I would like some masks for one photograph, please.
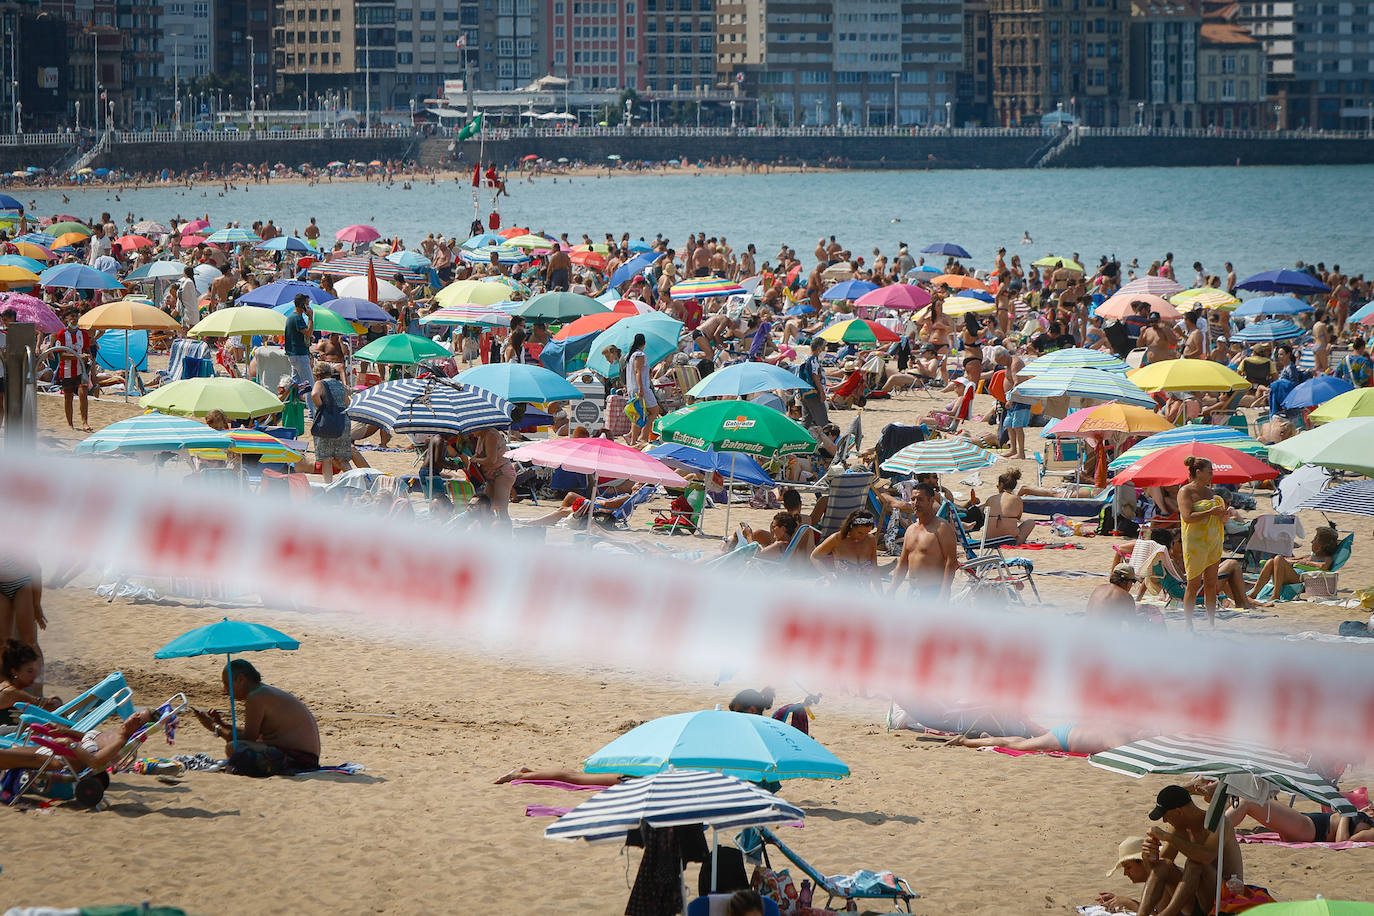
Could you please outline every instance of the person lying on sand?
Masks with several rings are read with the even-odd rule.
[[[319,769],[320,740],[318,726],[313,715],[301,700],[286,691],[264,684],[260,674],[252,664],[242,659],[234,659],[223,669],[222,678],[225,694],[229,693],[231,677],[234,697],[243,697],[244,715],[238,722],[237,743],[233,740],[231,726],[217,709],[207,712],[192,708],[192,712],[205,728],[226,741],[227,772],[256,777],[295,774]]]
[[[1094,754],[1153,735],[1154,731],[1116,731],[1070,723],[1054,727],[1030,737],[1010,735],[973,738],[963,735],[957,736],[946,742],[946,746],[958,746],[978,748],[991,747],[1002,747],[1011,750],[1031,752],[1064,752],[1078,754]]]
[[[1318,842],[1324,843],[1347,842],[1374,842],[1374,804],[1368,804],[1353,816],[1338,816],[1328,812],[1300,812],[1291,807],[1271,801],[1263,804],[1233,797],[1226,808],[1226,816],[1234,828],[1249,817],[1277,833],[1282,841],[1295,843]],[[1189,791],[1210,802],[1216,787],[1216,780],[1196,776],[1188,787]]]
[[[1144,861],[1145,837],[1133,836],[1122,841],[1118,848],[1118,859],[1115,867],[1107,875],[1113,877],[1119,868],[1126,878],[1134,884],[1145,884],[1152,873],[1150,865]],[[1140,902],[1132,898],[1103,891],[1096,899],[1096,903],[1111,912],[1138,913]],[[1173,886],[1166,886],[1165,898],[1172,896]]]
[[[523,766],[519,766],[496,780],[494,784],[499,785],[518,780],[523,781],[558,782],[581,786],[613,786],[632,778],[624,775],[609,773],[587,773],[578,771],[553,769],[543,770],[536,770]]]

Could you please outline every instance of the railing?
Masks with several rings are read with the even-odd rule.
[[[114,142],[121,144],[150,143],[239,142],[265,140],[315,140],[335,138],[361,139],[399,139],[416,137],[419,132],[412,127],[358,129],[348,128],[320,129],[295,129],[273,128],[269,129],[191,130],[114,131]]]
[[[1287,140],[1355,139],[1374,140],[1374,131],[1296,130],[1281,130],[1202,128],[1160,128],[1138,127],[1099,128],[1086,126],[1078,128],[1085,136],[1108,137],[1152,137],[1196,139]]]
[[[73,132],[39,132],[35,133],[0,134],[0,146],[38,146],[71,145],[76,144],[83,135]]]

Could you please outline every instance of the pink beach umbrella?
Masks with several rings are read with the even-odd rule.
[[[1147,302],[1151,313],[1158,313],[1162,320],[1175,320],[1182,317],[1177,308],[1158,295],[1138,292],[1128,293],[1122,291],[1102,302],[1095,310],[1095,314],[1104,318],[1123,320],[1133,314],[1132,302]]]
[[[1121,287],[1117,294],[1149,294],[1162,297],[1169,297],[1183,291],[1184,287],[1175,281],[1164,277],[1147,275],[1130,281]]]
[[[33,323],[40,332],[48,334],[61,333],[64,327],[59,317],[51,307],[35,297],[20,293],[5,292],[0,294],[0,311],[12,308],[16,311],[16,320],[20,322]]]
[[[869,291],[857,299],[854,303],[856,307],[873,307],[903,310],[915,310],[930,305],[932,298],[929,292],[917,286],[906,284],[893,284]]]
[[[664,462],[630,446],[600,437],[557,439],[529,442],[508,450],[506,454],[509,458],[551,468],[560,468],[574,473],[593,474],[602,479],[622,478],[647,483],[679,487],[685,486],[686,480]]]
[[[649,313],[655,310],[646,303],[640,300],[626,298],[617,300],[610,304],[612,312],[628,315],[639,315]]]
[[[193,221],[182,225],[179,231],[183,236],[190,235],[198,235],[203,233],[203,230],[209,229],[211,225],[208,221],[203,219]]]
[[[344,228],[335,233],[335,239],[352,244],[360,244],[372,242],[380,238],[380,232],[373,227],[363,224],[355,224]]]

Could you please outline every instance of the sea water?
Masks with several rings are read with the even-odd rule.
[[[1172,168],[1073,170],[859,171],[758,174],[633,173],[527,181],[511,176],[509,196],[498,199],[502,225],[601,240],[606,232],[651,240],[660,234],[679,246],[690,231],[725,237],[737,251],[754,242],[760,263],[774,258],[783,243],[794,247],[805,263],[819,238],[832,236],[871,264],[875,247],[892,256],[902,241],[914,252],[931,243],[952,242],[967,248],[978,267],[990,266],[999,245],[1026,261],[1052,254],[1096,262],[1100,254],[1139,260],[1142,275],[1151,261],[1173,252],[1178,278],[1191,283],[1191,263],[1199,260],[1208,272],[1222,272],[1224,261],[1232,261],[1239,276],[1300,261],[1339,264],[1346,273],[1374,272],[1368,220],[1374,197],[1374,166],[1314,166],[1306,167]],[[62,212],[86,219],[107,211],[121,222],[131,212],[136,220],[208,217],[215,226],[272,219],[289,234],[302,229],[315,216],[326,239],[345,225],[365,222],[413,247],[430,231],[465,239],[475,213],[485,220],[493,207],[488,190],[475,205],[469,182],[450,177],[434,186],[416,181],[412,189],[361,182],[243,184],[225,193],[218,184],[186,189],[159,185],[137,191],[108,188],[64,192],[12,190],[40,217]]]

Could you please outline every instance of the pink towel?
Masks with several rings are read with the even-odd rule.
[[[1237,834],[1238,841],[1242,843],[1270,845],[1298,849],[1317,848],[1331,850],[1343,850],[1368,847],[1374,847],[1374,842],[1353,842],[1349,841],[1328,843],[1310,842],[1284,842],[1277,833],[1269,832],[1247,834]]]
[[[607,787],[605,786],[573,784],[555,780],[534,780],[514,779],[508,784],[515,785],[532,785],[556,788],[568,791],[599,791]]]
[[[1060,751],[1032,751],[1016,750],[1004,747],[992,747],[992,751],[1014,757],[1033,755],[1040,755],[1056,757],[1079,758],[1088,757],[1088,754]]]
[[[526,805],[525,817],[560,817],[574,809],[567,807],[557,807],[538,805]]]

